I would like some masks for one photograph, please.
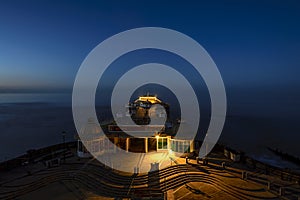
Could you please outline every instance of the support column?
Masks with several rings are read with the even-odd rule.
[[[130,151],[129,150],[130,142],[130,138],[126,138],[126,152]]]
[[[118,151],[117,150],[119,137],[118,139],[118,137],[114,137],[114,152]]]
[[[117,145],[118,143],[119,138],[118,137],[114,137],[114,144]]]
[[[190,152],[193,152],[194,150],[194,141],[193,139],[190,143]]]
[[[148,138],[146,137],[144,142],[145,144],[145,153],[148,153]]]
[[[167,149],[170,150],[171,148],[171,136],[167,136]]]

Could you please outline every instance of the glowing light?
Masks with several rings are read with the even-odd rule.
[[[148,101],[152,103],[153,104],[158,103],[162,103],[161,99],[160,101],[156,96],[140,96],[138,100],[141,101]]]

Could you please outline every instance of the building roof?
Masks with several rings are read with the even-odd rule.
[[[150,102],[151,104],[162,103],[162,101],[155,96],[141,96],[135,101],[138,102],[136,101],[141,101]]]

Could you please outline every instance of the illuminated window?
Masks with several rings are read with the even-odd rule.
[[[161,137],[157,138],[157,149],[160,150],[167,150],[168,148],[168,146],[167,141],[168,141],[166,137]]]

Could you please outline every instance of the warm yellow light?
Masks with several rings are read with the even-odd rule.
[[[140,96],[138,100],[143,101],[148,101],[152,103],[153,104],[157,103],[161,103],[161,99],[160,101],[156,96]]]
[[[159,137],[159,135],[154,136],[156,137],[157,140]]]

